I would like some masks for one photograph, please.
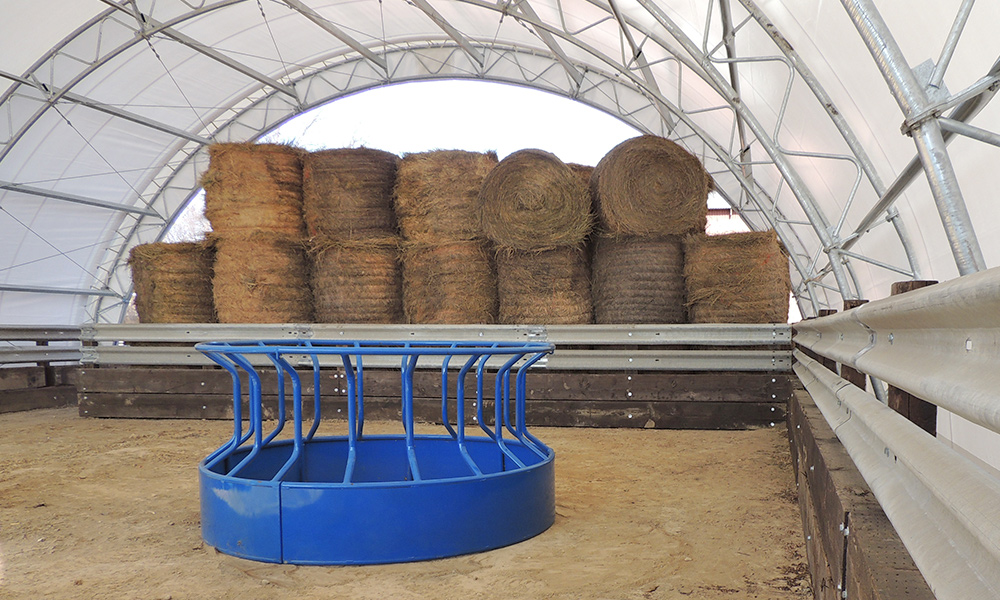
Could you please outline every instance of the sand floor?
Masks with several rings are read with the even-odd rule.
[[[489,552],[421,563],[355,567],[303,567],[257,563],[224,555],[201,543],[199,525],[197,462],[228,438],[232,424],[221,421],[100,420],[79,418],[73,408],[0,415],[0,598],[187,599],[330,599],[572,598],[577,599],[757,598],[778,600],[811,597],[795,490],[784,428],[731,432],[535,428],[531,431],[557,451],[557,520],[552,528],[529,541]]]

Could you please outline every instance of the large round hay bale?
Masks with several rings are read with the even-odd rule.
[[[399,157],[391,153],[369,148],[342,148],[306,153],[303,158],[303,212],[309,236],[330,236],[342,239],[394,235],[397,229],[392,197]]]
[[[686,322],[683,240],[676,236],[658,238],[642,237],[617,237],[601,236],[595,242],[592,259],[592,279],[595,322],[601,324],[621,323],[636,324],[651,324],[656,323],[673,324]]]
[[[496,254],[499,305],[499,322],[505,324],[588,324],[593,322],[590,275],[584,251],[579,247],[558,247],[540,251],[500,250]]]
[[[499,247],[523,250],[539,250],[556,246],[578,246],[592,229],[591,204],[587,188],[579,177],[556,156],[540,150],[529,149],[515,152],[504,159],[486,178],[476,204],[476,211],[485,235]]]
[[[209,146],[210,165],[201,182],[205,190],[205,214],[217,235],[241,235],[252,232],[261,231],[297,236],[304,235],[304,223],[302,213],[302,151],[291,146],[275,144],[223,143]]]
[[[212,292],[213,252],[206,242],[192,243],[154,243],[135,246],[130,252],[129,263],[132,271],[136,308],[141,323],[208,323],[216,321]]]
[[[399,164],[395,194],[396,214],[402,236],[409,243],[438,244],[462,240],[481,239],[483,234],[474,210],[474,205],[485,178],[497,164],[497,156],[493,152],[481,153],[452,150],[440,150],[404,155]]]
[[[387,324],[403,322],[402,289],[402,278],[399,260],[399,237],[382,236],[374,238],[343,240],[326,237],[316,237],[311,241],[312,267],[312,284],[316,321],[323,323],[374,323]]]
[[[311,322],[313,317],[313,302],[309,282],[309,266],[304,244],[301,239],[267,232],[255,232],[241,238],[229,237],[215,237],[216,259],[213,281],[215,305],[220,323],[296,323]]]
[[[441,323],[446,324],[479,323],[496,323],[496,279],[485,241],[457,241],[445,244],[408,244],[403,250],[403,305],[407,322],[415,324]]]
[[[714,236],[694,235],[685,239],[685,276],[687,288],[689,316],[691,323],[787,323],[789,304],[790,280],[788,260],[773,231],[765,231]]]
[[[675,143],[659,136],[646,135],[624,141],[609,152],[598,164],[592,176],[591,184],[603,229],[615,235],[650,235],[657,236],[684,235],[705,229],[707,213],[708,178],[700,160]]]

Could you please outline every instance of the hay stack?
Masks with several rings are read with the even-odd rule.
[[[690,320],[694,323],[783,323],[787,321],[789,303],[790,281],[788,261],[773,231],[714,236],[696,235],[685,239],[685,272]]]
[[[404,247],[403,258],[403,305],[407,322],[415,324],[441,323],[446,324],[479,323],[496,323],[496,278],[491,265],[485,241],[455,241],[441,244],[410,244]]]
[[[309,285],[309,268],[304,243],[300,238],[262,231],[252,233],[243,238],[231,237],[216,237],[214,241],[216,248],[216,260],[213,281],[215,305],[220,323],[276,323],[311,322],[313,314],[312,297]]]
[[[297,237],[305,233],[302,213],[302,179],[301,150],[290,146],[272,144],[226,143],[209,146],[210,167],[201,180],[205,190],[206,214],[216,235],[231,236],[263,231]]]
[[[406,242],[424,244],[479,239],[483,235],[474,212],[474,204],[486,177],[497,164],[496,153],[478,153],[454,150],[440,150],[403,156],[399,164],[395,194],[396,215],[402,235]]]
[[[396,223],[392,196],[399,159],[396,155],[376,149],[360,148],[345,148],[306,153],[303,159],[303,212],[309,236],[329,236],[344,240],[396,235]]]
[[[616,235],[647,235],[658,236],[681,235],[705,230],[709,179],[699,160],[674,142],[655,136],[645,135],[623,142],[614,148],[599,162],[592,176],[591,185],[599,211],[599,216],[603,230]]]
[[[673,324],[686,322],[685,290],[683,244],[681,238],[675,236],[659,238],[639,237],[618,238],[603,236],[597,238],[593,254],[592,275],[595,322],[601,324],[623,323],[636,324]]]
[[[207,243],[155,243],[136,246],[130,252],[129,264],[131,268],[136,299],[136,308],[141,323],[207,323],[216,321],[213,302],[212,287],[213,252]]]
[[[556,246],[575,246],[580,244],[590,232],[592,225],[590,201],[587,188],[578,176],[556,156],[540,150],[530,149],[515,152],[504,159],[486,178],[476,203],[476,213],[485,235],[502,249],[539,250]]]
[[[382,237],[352,240],[319,237],[312,240],[311,253],[313,263],[311,280],[317,322],[330,323],[374,323],[387,324],[403,322],[402,281],[399,259],[399,237]]]
[[[496,255],[498,278],[499,322],[505,324],[592,324],[592,307],[589,271],[584,251],[578,247],[558,247],[540,251],[500,250]]]

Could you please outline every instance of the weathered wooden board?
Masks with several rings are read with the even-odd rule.
[[[0,390],[0,413],[16,412],[44,408],[64,407],[75,404],[77,400],[77,392],[74,386],[56,386],[29,388]]]
[[[24,367],[0,368],[0,391],[6,390],[41,387],[45,385],[45,373],[43,367],[29,366],[31,367]]]
[[[791,396],[789,377],[781,373],[594,373],[537,371],[528,374],[526,396],[530,399],[556,399],[561,400],[729,402],[785,404]],[[155,368],[130,367],[126,368],[80,368],[78,384],[81,392],[224,394],[231,393],[232,377],[222,369]],[[399,396],[402,390],[398,370],[365,370],[365,396]],[[440,397],[442,379],[440,371],[419,371],[414,374],[414,397]],[[324,396],[346,395],[346,381],[342,370],[321,370],[321,388]],[[277,390],[277,379],[273,370],[261,372],[263,391]],[[300,374],[304,394],[312,394],[313,376],[311,370]],[[466,396],[475,393],[475,377],[470,375],[465,383]],[[484,396],[492,396],[494,387],[493,375],[487,375]],[[448,384],[453,396],[458,377],[451,372]],[[246,390],[247,380],[245,373],[240,379]]]
[[[840,598],[841,591],[847,591],[847,597],[884,600],[909,599],[930,600],[933,596],[892,526],[847,453],[805,391],[798,389],[789,405],[788,424],[799,487],[799,499],[816,598]],[[826,595],[827,588],[832,588],[836,595]]]

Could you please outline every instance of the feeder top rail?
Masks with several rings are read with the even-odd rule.
[[[257,341],[216,341],[199,343],[194,347],[199,351],[206,353],[271,354],[348,355],[412,356],[419,355],[464,355],[473,356],[496,355],[513,355],[533,353],[552,353],[555,344],[536,342],[471,342],[403,341],[331,340],[261,340]]]

